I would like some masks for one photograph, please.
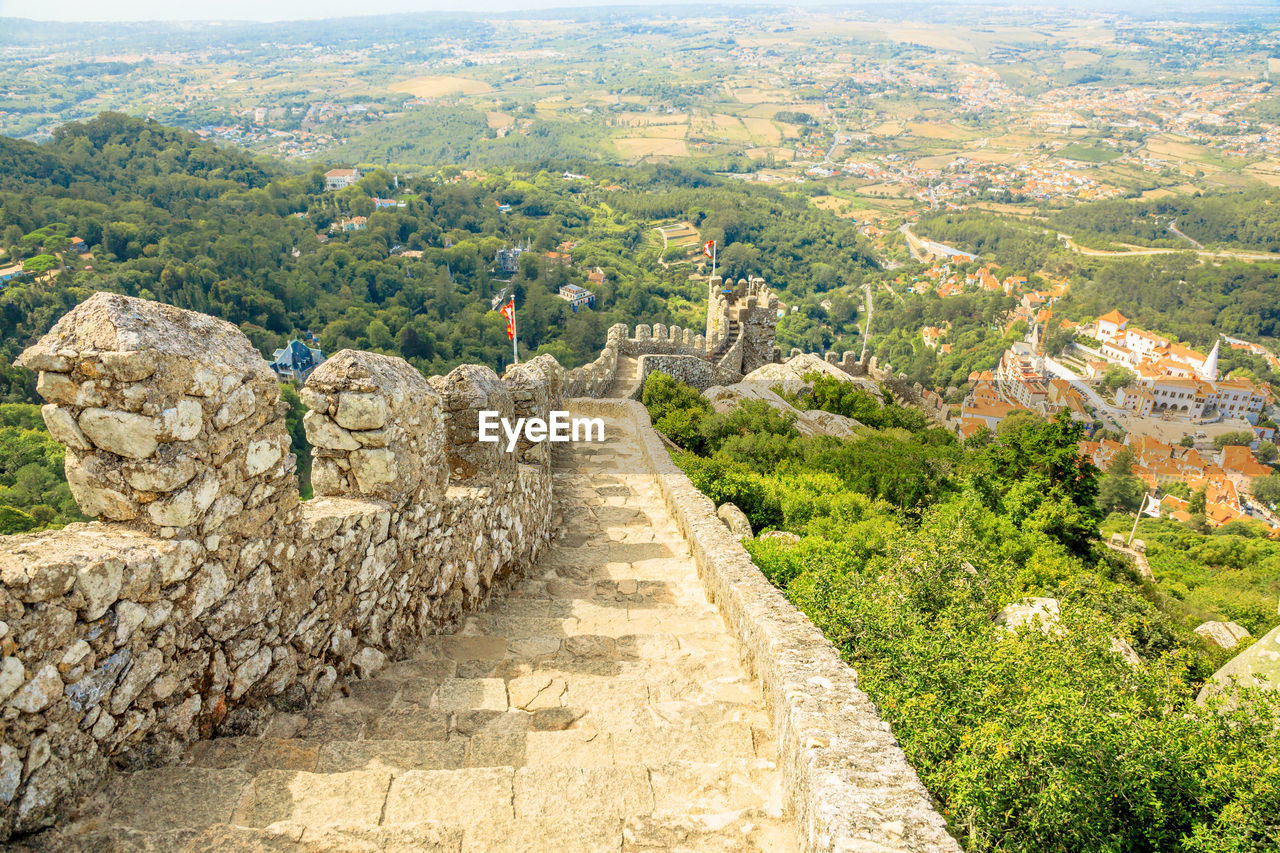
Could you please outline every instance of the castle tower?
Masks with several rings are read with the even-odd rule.
[[[1212,381],[1218,379],[1219,341],[1215,340],[1214,344],[1209,354],[1198,372],[1201,379]]]

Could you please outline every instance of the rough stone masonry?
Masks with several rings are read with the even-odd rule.
[[[99,292],[66,315],[17,361],[37,372],[49,432],[67,447],[66,474],[75,499],[96,522],[6,539],[0,554],[0,839],[50,824],[63,804],[118,755],[139,763],[163,761],[234,714],[249,714],[265,700],[299,706],[349,674],[368,675],[419,638],[446,628],[459,613],[485,600],[496,580],[533,561],[550,536],[550,458],[542,447],[522,447],[516,456],[475,441],[474,422],[480,408],[543,417],[559,404],[563,370],[551,359],[537,359],[500,379],[487,367],[465,366],[429,381],[400,358],[343,350],[315,371],[303,390],[306,433],[314,448],[314,500],[301,503],[277,380],[244,335],[226,321],[126,296]]]
[[[114,762],[130,769],[168,763],[194,738],[253,729],[269,709],[297,710],[325,696],[340,679],[366,678],[487,600],[497,581],[535,565],[551,537],[553,481],[548,444],[522,440],[512,455],[476,438],[480,410],[544,419],[567,398],[597,398],[616,393],[621,362],[627,365],[626,391],[649,371],[661,368],[701,384],[738,381],[743,364],[778,358],[771,331],[776,302],[760,282],[747,283],[745,311],[725,316],[728,334],[714,342],[677,327],[613,326],[599,359],[568,372],[546,355],[497,375],[473,364],[427,379],[400,358],[342,350],[314,372],[303,389],[304,426],[313,450],[313,500],[300,502],[279,387],[269,368],[238,328],[207,316],[121,295],[97,293],[65,316],[17,362],[38,372],[46,424],[67,449],[66,477],[82,511],[98,520],[55,531],[0,538],[0,841],[50,825]],[[693,552],[704,587],[737,640],[746,669],[760,676],[801,841],[805,850],[959,850],[888,729],[828,640],[761,575],[710,504],[672,464],[639,405],[615,403],[629,424]]]

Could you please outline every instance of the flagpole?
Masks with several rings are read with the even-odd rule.
[[[714,241],[712,243],[712,258],[713,262],[712,277],[714,278],[716,274],[717,264],[718,242]]]
[[[1131,545],[1133,538],[1136,533],[1136,528],[1142,516],[1146,510],[1149,496],[1144,490],[1142,503],[1138,512],[1129,538],[1126,547]]]
[[[511,315],[512,333],[513,355],[513,364],[519,364],[518,357],[518,341],[516,325],[515,297],[513,292],[511,303]]]

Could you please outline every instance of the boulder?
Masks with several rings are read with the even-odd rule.
[[[735,410],[746,400],[760,400],[781,413],[788,414],[795,418],[794,424],[798,432],[803,436],[828,435],[843,438],[853,437],[861,425],[857,420],[840,415],[818,410],[799,410],[765,383],[749,384],[744,382],[731,386],[714,386],[702,392],[716,411],[723,414]]]
[[[1251,635],[1246,629],[1234,622],[1209,621],[1202,624],[1195,629],[1195,633],[1202,637],[1208,643],[1223,649],[1228,649],[1232,648]]]
[[[725,503],[718,508],[717,515],[727,528],[739,538],[754,538],[750,523],[745,513],[732,503]]]
[[[1027,624],[1034,623],[1045,633],[1049,633],[1060,620],[1060,605],[1056,599],[1044,597],[1028,597],[1007,605],[995,617],[996,624],[1002,626],[1009,632],[1013,632]]]
[[[794,533],[787,531],[782,531],[774,530],[765,532],[759,536],[760,541],[766,540],[775,541],[789,546],[799,544],[801,537]]]
[[[1211,676],[1198,695],[1197,702],[1203,705],[1211,696],[1234,693],[1235,686],[1275,690],[1280,688],[1280,626],[1273,629],[1248,648],[1238,654]]]

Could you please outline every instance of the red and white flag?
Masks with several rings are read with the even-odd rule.
[[[707,240],[703,247],[702,252],[707,258],[713,258],[714,254],[715,240]]]
[[[501,314],[506,318],[506,329],[509,339],[514,339],[515,335],[515,314],[514,295],[510,301],[499,309]]]

